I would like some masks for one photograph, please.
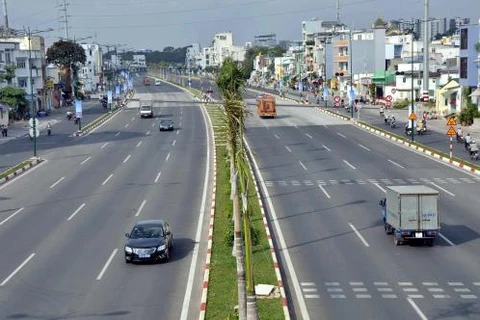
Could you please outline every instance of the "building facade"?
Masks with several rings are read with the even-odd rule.
[[[78,76],[78,80],[82,84],[84,92],[90,92],[95,91],[100,88],[102,81],[102,51],[98,44],[82,44],[81,45],[85,52],[86,57],[86,61],[84,65],[80,68]]]
[[[460,28],[460,49],[459,53],[460,57],[460,78],[459,80],[460,86],[467,87],[476,87],[480,84],[478,64],[476,61],[480,53],[480,45],[476,45],[480,42],[480,28],[478,24],[466,26]]]

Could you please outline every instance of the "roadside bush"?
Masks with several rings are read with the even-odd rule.
[[[394,102],[393,104],[393,108],[398,109],[406,109],[410,103],[408,99],[404,99],[406,100],[399,100]]]

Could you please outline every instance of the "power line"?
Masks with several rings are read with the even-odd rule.
[[[263,14],[255,15],[240,17],[234,17],[223,19],[218,19],[198,21],[181,22],[177,23],[159,24],[147,24],[131,25],[111,26],[100,27],[96,26],[86,27],[77,27],[74,29],[119,29],[134,28],[157,27],[176,26],[198,24],[205,23],[224,22],[236,20],[244,20],[258,18],[275,16],[290,15],[296,13],[312,12],[312,10],[329,8],[336,7],[334,6],[322,6],[320,7],[311,7],[307,9],[302,9],[290,11],[286,11],[275,13]],[[350,6],[368,3],[377,1],[375,0],[364,0],[360,1],[354,2],[342,5],[345,6]]]
[[[69,31],[68,18],[69,16],[67,12],[67,6],[70,4],[66,3],[66,0],[63,0],[63,2],[59,7],[59,12],[63,13],[63,20],[60,20],[61,23],[64,23],[65,38],[68,39],[69,37]]]

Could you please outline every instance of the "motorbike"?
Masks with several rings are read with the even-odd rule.
[[[50,136],[52,131],[52,130],[49,126],[49,128],[47,128],[47,135]]]
[[[67,120],[71,120],[73,117],[73,113],[69,111],[66,113],[66,116]]]
[[[456,135],[456,139],[457,143],[463,143],[464,141],[463,135],[458,133],[457,131]]]
[[[411,136],[413,131],[411,127],[406,126],[405,129],[405,135],[407,136]]]
[[[479,149],[478,146],[475,141],[472,141],[469,145],[469,146],[468,150],[470,154],[470,158],[475,161],[478,160],[478,153]]]
[[[390,127],[392,128],[396,128],[397,126],[395,118],[393,118],[390,122]]]
[[[381,107],[379,112],[380,114],[380,116],[384,116],[384,109],[385,108]]]

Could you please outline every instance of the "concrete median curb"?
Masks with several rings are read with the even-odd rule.
[[[120,103],[119,101],[116,107],[110,112],[101,116],[89,123],[80,131],[75,132],[73,136],[79,137],[87,135],[88,133],[102,124],[109,120],[117,113],[125,107],[127,106],[130,101],[132,101],[135,94],[134,90],[131,91],[133,92],[129,94],[127,93]]]
[[[32,158],[21,163],[5,171],[6,172],[13,169],[13,168],[17,168],[16,170],[6,175],[2,178],[0,178],[0,186],[8,182],[17,177],[23,173],[27,171],[33,167],[43,162],[43,159],[36,157],[38,158]]]

